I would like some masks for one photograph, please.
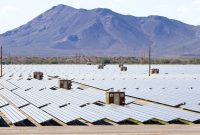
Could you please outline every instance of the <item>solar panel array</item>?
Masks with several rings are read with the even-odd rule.
[[[3,71],[3,76],[0,80],[0,111],[14,124],[22,122],[30,118],[40,124],[47,123],[52,120],[57,120],[65,123],[69,123],[81,119],[88,122],[93,123],[104,120],[108,120],[116,123],[120,123],[128,120],[132,120],[144,123],[156,119],[166,122],[171,122],[178,119],[196,123],[200,121],[200,91],[199,93],[200,70],[199,66],[193,65],[188,66],[184,65],[180,66],[181,65],[153,65],[161,71],[159,75],[148,76],[148,66],[144,65],[125,65],[128,67],[128,71],[122,72],[117,65],[108,65],[103,69],[99,70],[96,65],[5,65]],[[111,89],[125,91],[126,97],[126,105],[124,106],[105,104],[105,94],[107,89]],[[71,91],[58,88],[58,79],[72,79],[73,83]],[[39,80],[33,79],[33,71],[40,71],[44,73],[44,80]],[[56,89],[50,89],[54,87]]]

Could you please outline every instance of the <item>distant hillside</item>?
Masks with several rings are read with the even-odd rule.
[[[86,55],[92,55],[121,56],[119,55],[128,56],[142,56],[146,54],[149,46],[151,45],[153,49],[153,56],[173,56],[200,55],[200,27],[196,26],[188,25],[179,21],[173,20],[159,16],[137,17],[119,14],[107,9],[100,8],[91,10],[77,9],[63,5],[58,5],[45,12],[26,24],[15,29],[0,35],[0,43],[4,45],[5,55],[11,54],[17,56],[63,56],[72,55],[79,53]]]

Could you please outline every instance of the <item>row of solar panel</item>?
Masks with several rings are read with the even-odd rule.
[[[175,114],[176,113],[181,110],[174,110],[173,114],[170,114],[169,111],[170,108],[160,109],[161,108],[157,109],[157,111],[155,107],[144,106],[140,106],[132,104],[126,107],[115,106],[111,106],[107,105],[103,107],[98,107],[100,106],[90,104],[82,108],[76,105],[68,105],[61,108],[55,104],[51,104],[43,107],[41,109],[56,118],[66,123],[77,119],[80,118],[86,119],[87,121],[94,122],[103,119],[109,119],[115,122],[119,122],[124,121],[130,118],[138,121],[143,122],[156,118],[165,121],[171,121],[178,118],[190,121],[197,121],[200,119],[200,115],[189,113],[187,112],[188,113],[187,117],[184,117],[186,112],[182,111],[179,115]],[[6,90],[1,90],[3,96],[5,96],[7,92],[10,93],[6,95],[11,95],[11,97],[6,96],[8,99],[22,110],[26,111],[28,110],[23,108],[31,106],[33,105],[26,105],[29,104],[29,103],[21,98],[10,91]],[[39,122],[40,121],[36,119],[42,119],[40,118],[34,118],[35,115],[31,114],[35,111],[31,111],[31,113],[25,112],[29,115],[35,119]],[[95,112],[96,116],[90,114]],[[36,115],[41,118],[41,112],[40,115]],[[85,116],[82,116],[84,113],[85,112]],[[28,109],[29,112],[32,109]],[[79,113],[75,112],[79,110]],[[90,120],[92,116],[93,120]],[[38,107],[37,109],[41,111]],[[21,104],[18,103],[20,102]],[[181,115],[184,114],[183,116]]]

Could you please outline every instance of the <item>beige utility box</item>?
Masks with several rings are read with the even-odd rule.
[[[72,81],[70,80],[59,80],[59,88],[61,88],[65,89],[70,90],[72,86]]]
[[[127,71],[127,67],[123,66],[119,69],[122,71]]]
[[[43,78],[43,72],[34,72],[33,75],[34,80],[35,79],[42,80]]]
[[[151,69],[151,74],[159,74],[159,69]]]
[[[98,65],[98,69],[103,69],[104,67],[104,65]]]
[[[125,92],[112,92],[108,91],[110,92],[106,92],[106,104],[112,104],[121,105],[125,105]]]

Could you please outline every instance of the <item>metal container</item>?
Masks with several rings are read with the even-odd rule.
[[[61,88],[65,89],[70,90],[72,85],[72,81],[70,80],[59,80],[59,88]]]
[[[159,74],[159,69],[151,69],[151,74]]]
[[[112,104],[121,105],[125,105],[125,92],[106,92],[106,104]]]
[[[34,72],[33,74],[33,78],[40,80],[44,79],[43,78],[43,72]]]

